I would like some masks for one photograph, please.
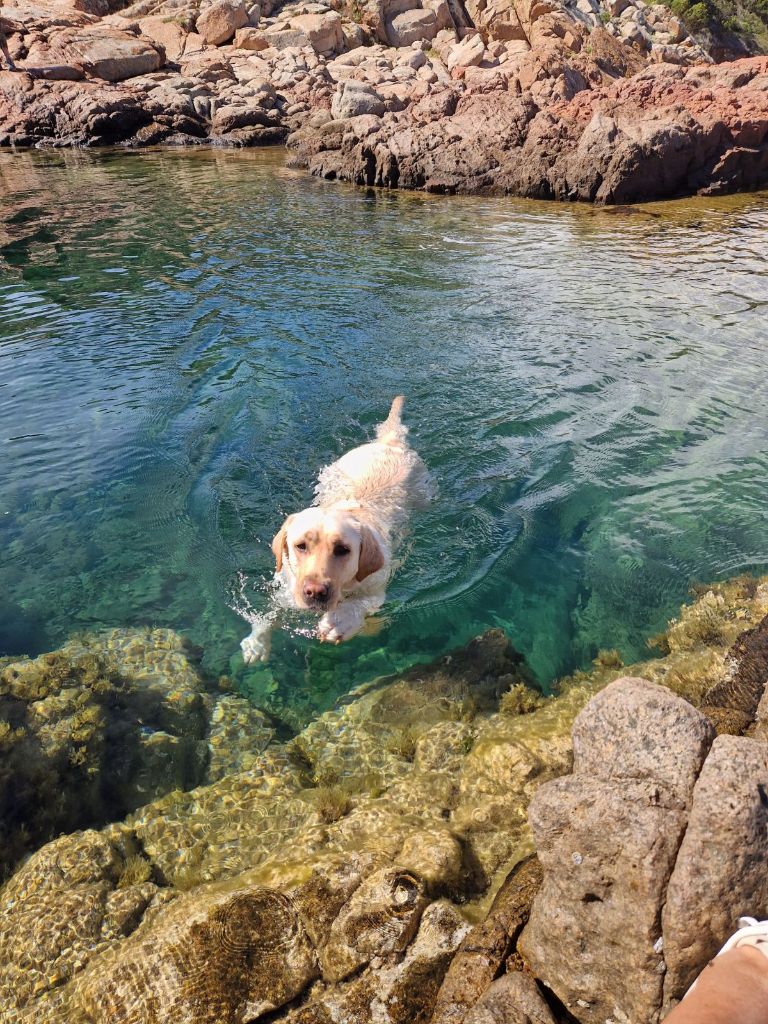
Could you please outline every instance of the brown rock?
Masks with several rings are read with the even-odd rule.
[[[251,27],[246,27],[237,30],[234,37],[233,46],[240,49],[255,51],[260,51],[267,48],[270,44],[262,32],[255,28]]]
[[[768,183],[768,91],[761,86],[768,74],[768,57],[759,57],[719,66],[684,68],[663,64],[650,66],[633,77],[615,81],[622,58],[628,73],[640,57],[618,41],[600,43],[601,53],[595,59],[584,52],[575,54],[546,32],[548,15],[542,15],[531,26],[538,40],[533,51],[508,71],[500,68],[497,81],[468,88],[449,117],[421,119],[413,104],[404,115],[387,117],[373,146],[347,135],[321,143],[305,131],[289,140],[295,163],[321,175],[367,184],[445,192],[482,192],[607,203],[622,203],[694,193],[709,194],[755,188]],[[466,58],[460,51],[448,60],[457,72]],[[476,43],[475,60],[483,60]]]
[[[475,25],[480,31],[486,42],[493,40],[507,41],[516,40],[527,40],[527,35],[518,15],[514,0],[469,0],[467,7]]]
[[[155,919],[151,937],[145,938],[140,932],[120,944],[119,955],[106,954],[76,979],[72,1000],[96,1024],[132,1024],[136,1022],[173,1020],[177,1024],[214,1024],[257,1017],[280,1007],[302,992],[317,975],[316,961],[308,937],[290,900],[280,893],[262,888],[218,892],[203,888],[176,900]]]
[[[470,1008],[474,1006],[500,972],[528,918],[533,899],[541,884],[542,870],[535,856],[523,861],[514,868],[501,887],[484,921],[473,928],[463,941],[452,961],[437,997],[431,1024],[461,1024]]]
[[[248,14],[244,3],[240,0],[216,0],[201,12],[196,21],[196,30],[207,44],[219,45],[233,38],[236,30],[248,25]]]
[[[424,912],[415,938],[403,955],[383,957],[348,982],[315,990],[302,1007],[287,1014],[284,1024],[372,1024],[426,1024],[430,1019],[435,995],[452,955],[469,928],[452,904],[440,901],[430,905]]]
[[[761,915],[768,904],[768,875],[764,867],[768,858],[768,743],[743,737],[723,736],[716,738],[695,787],[688,825],[668,887],[662,919],[666,968],[664,995],[667,1010],[684,995],[693,980],[734,930],[739,916]]]
[[[423,883],[413,875],[396,869],[387,869],[372,875],[356,891],[333,924],[327,945],[321,952],[321,961],[324,979],[331,981],[340,981],[368,962],[374,956],[404,950],[417,930],[426,903]]]
[[[176,21],[164,16],[150,16],[140,20],[139,25],[142,35],[162,47],[169,60],[176,61],[184,54],[189,34],[185,28]]]
[[[160,47],[120,30],[83,28],[79,29],[66,29],[52,34],[49,40],[50,58],[63,64],[80,65],[91,75],[109,82],[116,82],[157,71],[165,61],[165,54]]]
[[[290,25],[291,29],[299,31],[308,39],[310,44],[316,52],[325,56],[331,56],[342,52],[345,47],[341,18],[334,10],[321,14],[309,14],[299,15],[291,18]]]
[[[742,634],[729,651],[724,678],[707,693],[706,703],[713,706],[738,710],[751,718],[768,719],[768,701],[764,697],[768,683],[768,615],[758,625]]]
[[[662,1000],[663,962],[660,957],[661,909],[687,819],[693,786],[713,735],[712,725],[683,699],[643,679],[619,680],[590,701],[574,726],[574,775],[545,784],[536,792],[528,812],[544,874],[544,881],[518,948],[536,974],[583,1024],[603,1024],[607,1018],[657,1023]]]
[[[505,975],[493,982],[475,1006],[464,1019],[464,1024],[555,1024],[555,1019],[542,996],[534,979],[529,975],[517,972]]]

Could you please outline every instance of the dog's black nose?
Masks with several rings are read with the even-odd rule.
[[[306,600],[324,604],[328,599],[330,594],[330,588],[328,584],[317,583],[310,581],[306,581],[303,586],[303,593]]]

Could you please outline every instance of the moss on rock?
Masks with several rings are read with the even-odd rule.
[[[9,884],[2,923],[7,961],[0,971],[6,1008],[47,1024],[165,1019],[172,1004],[176,1024],[209,1020],[227,1024],[268,1011],[271,1020],[305,1024],[343,1019],[351,1024],[396,1024],[429,1019],[444,975],[471,922],[483,921],[508,873],[533,849],[526,808],[539,785],[571,770],[573,720],[594,694],[620,675],[644,676],[679,693],[706,712],[712,689],[734,674],[756,644],[736,643],[768,615],[768,579],[720,584],[703,590],[665,631],[661,656],[625,669],[611,652],[600,654],[591,670],[564,679],[549,699],[532,690],[521,660],[502,633],[493,631],[445,659],[362,687],[286,743],[273,739],[262,753],[230,751],[231,763],[248,767],[188,792],[178,786],[99,835],[102,866],[81,901],[72,874],[50,871],[44,904],[35,901],[41,872],[32,859]],[[85,954],[62,970],[58,953],[38,940],[34,921],[44,919],[55,932],[63,909],[97,905],[100,925]],[[242,973],[253,970],[260,937],[276,928],[296,950],[295,970],[275,966],[270,998],[242,988]],[[238,936],[236,984],[218,953],[221,935]],[[753,716],[720,707],[721,729],[752,729]],[[6,713],[0,743],[12,750],[25,723]],[[234,704],[225,713],[233,746],[249,742]],[[46,986],[13,988],[22,965],[31,963]],[[37,855],[63,857],[75,837],[66,837]],[[73,705],[71,719],[91,705]],[[70,700],[59,692],[39,700]]]

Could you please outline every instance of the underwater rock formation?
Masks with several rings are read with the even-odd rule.
[[[516,866],[502,884],[484,920],[473,928],[461,943],[451,963],[436,999],[431,1024],[462,1024],[470,1010],[478,1004],[493,982],[504,969],[508,958],[513,954],[517,939],[528,920],[531,904],[540,887],[542,879],[541,865],[535,855],[531,855]]]
[[[178,636],[167,630],[115,630],[100,637],[77,639],[58,651],[30,660],[7,659],[0,669],[0,746],[2,753],[0,776],[0,875],[25,852],[61,832],[114,819],[174,788],[189,788],[203,781],[208,753],[206,736],[210,699],[188,648]]]
[[[234,703],[225,709],[233,765],[248,766],[188,792],[169,792],[107,828],[60,837],[32,855],[0,892],[0,1017],[22,1024],[119,1024],[283,1022],[287,1024],[480,1024],[562,1020],[562,1007],[584,1024],[626,1006],[632,1019],[654,1020],[718,946],[751,891],[762,893],[760,866],[767,856],[762,792],[766,744],[754,737],[719,736],[707,714],[707,695],[743,655],[740,638],[768,615],[768,582],[742,579],[706,590],[657,640],[662,655],[628,670],[614,652],[601,652],[594,669],[564,680],[557,696],[545,697],[530,687],[522,661],[500,631],[492,631],[449,657],[364,686],[288,741],[274,737],[260,754],[250,749]],[[716,795],[726,783],[734,796],[732,808],[719,809]],[[703,884],[710,895],[699,915],[690,911]],[[566,935],[546,925],[557,918],[571,922]],[[756,728],[748,715],[740,731]]]
[[[117,0],[14,0],[4,11],[13,30],[8,42],[18,70],[0,71],[0,145],[266,145],[288,141],[292,162],[319,175],[365,184],[443,192],[482,192],[622,204],[648,198],[752,189],[768,183],[768,67],[755,41],[689,31],[668,6],[636,0],[513,0],[496,3],[430,0],[330,0],[247,3],[239,0],[139,0],[126,8]],[[736,63],[713,66],[716,59],[741,57]]]

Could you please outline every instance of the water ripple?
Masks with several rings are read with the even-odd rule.
[[[0,489],[0,651],[44,649],[79,628],[154,623],[180,628],[205,648],[209,669],[233,672],[256,697],[324,702],[359,680],[442,651],[490,625],[503,625],[545,681],[590,659],[599,647],[618,647],[631,658],[684,597],[690,582],[768,566],[768,530],[763,503],[768,477],[764,319],[768,296],[768,200],[765,196],[680,202],[616,212],[512,201],[385,194],[316,181],[286,170],[279,153],[1,154],[0,181],[8,211],[0,230],[0,438],[5,456]],[[228,607],[234,593],[258,607],[270,572],[269,541],[282,516],[310,500],[315,470],[370,432],[394,393],[406,391],[412,436],[439,480],[440,499],[414,522],[408,562],[393,582],[387,631],[329,652],[303,636],[306,624],[277,637],[274,666],[244,671],[235,654],[244,625]]]

